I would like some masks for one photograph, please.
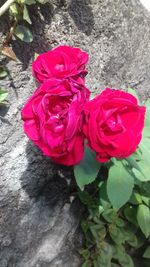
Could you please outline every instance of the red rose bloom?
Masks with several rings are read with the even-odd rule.
[[[137,99],[132,95],[123,91],[106,88],[103,92],[92,100],[86,103],[84,109],[85,117],[85,121],[83,129],[84,133],[87,138],[89,146],[96,152],[97,156],[97,160],[101,162],[106,162],[112,157],[121,158],[125,158],[129,156],[134,153],[137,147],[141,140],[142,134],[142,130],[144,126],[145,107],[141,106],[138,106]]]
[[[22,110],[22,118],[24,121],[24,130],[28,137],[42,150],[44,154],[51,157],[55,162],[66,165],[73,165],[78,163],[82,159],[84,151],[83,142],[84,144],[84,137],[82,131],[82,121],[83,123],[81,112],[82,112],[84,103],[89,99],[89,90],[82,85],[79,85],[74,83],[70,83],[66,80],[60,80],[52,79],[47,81],[37,89],[33,95],[27,102]]]
[[[85,65],[88,61],[88,54],[80,49],[67,46],[60,46],[58,47],[40,55],[37,58],[32,64],[33,74],[39,83],[41,83],[48,79],[53,78],[72,78],[81,82],[82,84],[84,81],[83,77],[87,74],[87,70],[85,70]]]

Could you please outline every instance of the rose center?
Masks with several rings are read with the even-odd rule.
[[[106,120],[107,121],[103,124],[103,128],[102,126],[104,132],[106,133],[104,134],[108,134],[108,135],[113,133],[116,134],[122,132],[124,128],[122,122],[122,121],[119,115],[118,114],[113,116],[112,116]]]
[[[59,114],[55,114],[57,115],[52,115],[49,119],[48,124],[50,128],[53,133],[57,134],[61,133],[64,129],[64,125],[63,121],[60,117]]]
[[[64,65],[62,64],[56,64],[55,66],[55,70],[60,71],[64,71]]]
[[[47,127],[53,134],[57,136],[61,134],[64,130],[66,126],[66,121],[68,110],[69,105],[71,101],[70,97],[66,97],[64,100],[64,97],[57,96],[51,96],[47,95],[43,101],[43,107],[46,118],[46,123]]]

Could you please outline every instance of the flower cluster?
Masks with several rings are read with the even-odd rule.
[[[22,118],[24,121],[24,130],[28,137],[42,150],[44,154],[51,157],[55,162],[66,165],[73,165],[78,163],[83,158],[84,152],[84,134],[82,130],[83,128],[83,115],[82,113],[85,102],[89,101],[90,91],[85,86],[85,76],[87,73],[85,66],[88,61],[88,54],[82,51],[78,48],[73,48],[66,46],[61,46],[48,52],[40,55],[33,64],[33,75],[39,83],[39,87],[38,88],[27,102],[22,111]]]
[[[88,59],[88,54],[80,49],[67,46],[60,46],[52,50],[43,54],[39,55],[33,64],[33,75],[39,83],[39,87],[29,99],[22,110],[22,118],[24,122],[24,130],[28,137],[42,150],[44,154],[52,158],[57,163],[68,165],[74,165],[79,163],[83,157],[84,153],[84,141],[86,137],[86,144],[96,152],[97,160],[101,162],[107,162],[111,157],[122,158],[128,157],[135,151],[141,139],[144,125],[145,107],[139,106],[136,98],[131,94],[118,90],[107,88],[92,100],[90,100],[90,91],[85,85],[85,77],[87,73],[86,66]]]

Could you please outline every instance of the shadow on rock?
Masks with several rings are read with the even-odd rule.
[[[4,104],[5,105],[0,105],[0,116],[1,120],[5,122],[6,120],[6,122],[8,121],[4,118],[7,113],[9,109],[9,106]],[[9,123],[10,125],[10,122]]]
[[[71,0],[71,2],[69,6],[68,11],[70,15],[74,21],[74,22],[79,30],[83,32],[87,35],[90,35],[92,31],[94,24],[94,18],[93,14],[92,9],[90,6],[90,0]]]
[[[23,174],[21,178],[21,183],[22,187],[28,194],[30,198],[37,198],[41,195],[45,195],[49,198],[50,197],[55,200],[55,198],[62,198],[63,196],[64,201],[68,199],[71,186],[68,186],[68,180],[70,184],[70,182],[73,177],[72,170],[72,168],[68,168],[64,166],[60,166],[54,163],[50,160],[50,158],[44,156],[40,150],[33,144],[29,141],[27,144],[26,150],[26,154],[28,161],[28,165],[27,170]]]
[[[51,49],[51,47],[47,40],[46,36],[44,34],[44,30],[46,23],[51,24],[51,22],[53,15],[53,5],[50,3],[46,3],[48,4],[38,6],[34,5],[29,7],[29,13],[32,20],[32,24],[31,26],[28,24],[24,26],[26,26],[30,29],[33,35],[33,42],[31,43],[26,43],[18,39],[12,41],[12,45],[13,49],[17,57],[23,64],[23,70],[27,68],[29,63],[31,59],[34,60],[34,54],[35,52],[39,54],[45,52],[50,49]]]
[[[49,267],[62,266],[71,266],[72,257],[76,257],[77,261],[79,261],[78,249],[81,245],[82,239],[78,230],[79,223],[81,212],[80,204],[78,200],[73,201],[73,203],[69,203],[70,192],[70,188],[67,181],[71,181],[72,175],[72,169],[56,165],[50,161],[50,159],[43,156],[40,152],[32,143],[28,142],[26,150],[26,154],[28,161],[28,165],[26,170],[20,178],[23,191],[29,196],[27,203],[26,214],[21,219],[20,227],[17,232],[16,241],[25,252],[26,250],[25,256],[20,265],[15,266],[36,266],[39,262],[40,267],[45,266],[44,264],[49,263]],[[56,264],[60,261],[60,265]],[[34,242],[34,248],[32,245]]]
[[[0,33],[4,33],[6,35],[11,26],[11,23],[8,11],[7,12],[3,14],[4,15],[0,17]],[[0,1],[0,6],[1,8],[2,4],[5,4],[3,3],[7,1]],[[1,42],[3,40],[0,40],[0,44]]]

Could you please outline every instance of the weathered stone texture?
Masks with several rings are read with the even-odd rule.
[[[138,0],[71,0],[63,1],[51,0],[50,3],[39,8],[31,7],[30,11],[33,23],[32,29],[35,41],[31,44],[25,44],[17,40],[13,40],[12,45],[18,58],[17,62],[4,60],[11,74],[4,80],[0,80],[0,87],[8,89],[9,94],[8,98],[9,102],[9,107],[0,107],[0,225],[0,267],[77,267],[82,264],[78,252],[82,242],[82,238],[78,228],[81,210],[80,205],[77,200],[71,204],[69,200],[70,188],[69,184],[72,177],[71,169],[56,166],[49,159],[42,156],[41,152],[31,144],[23,133],[20,112],[25,102],[35,89],[35,83],[31,74],[31,63],[35,52],[40,53],[60,44],[66,44],[80,47],[90,53],[89,72],[87,79],[87,84],[94,92],[107,86],[126,88],[133,85],[144,99],[150,95],[150,15],[140,4]],[[0,25],[1,37],[4,36],[4,30],[8,29],[9,23],[5,15],[1,20]]]

